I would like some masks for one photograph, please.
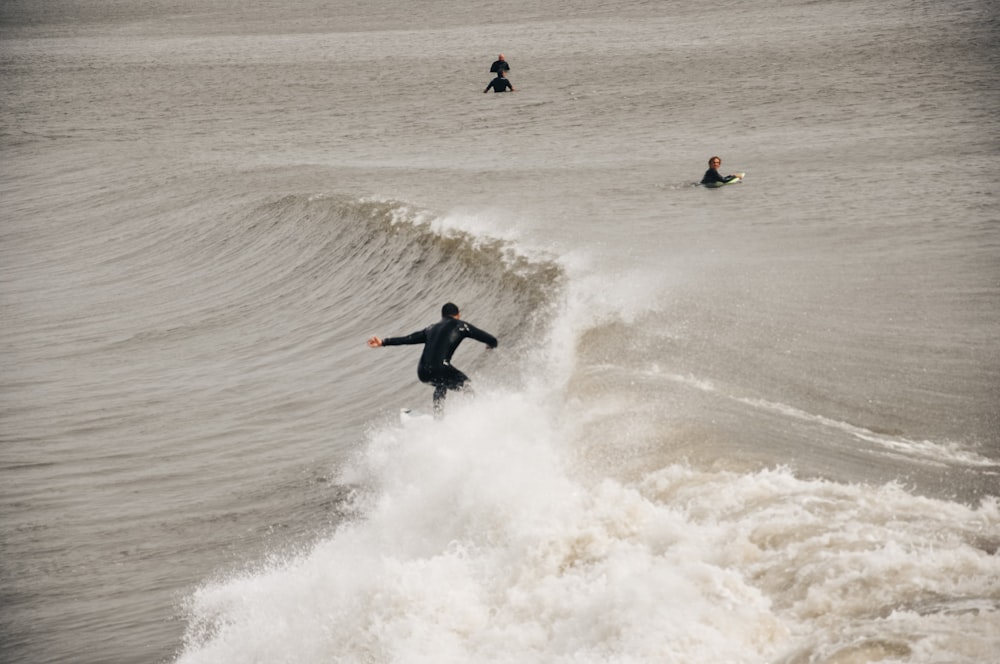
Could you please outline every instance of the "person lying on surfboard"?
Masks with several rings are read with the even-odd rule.
[[[725,176],[720,175],[718,169],[721,165],[721,157],[714,156],[709,159],[708,163],[709,167],[700,183],[703,185],[708,185],[716,183],[727,183],[735,179],[739,179],[739,175],[732,174]]]
[[[386,346],[424,343],[424,348],[418,366],[417,374],[420,381],[434,386],[433,402],[435,414],[439,414],[443,411],[444,401],[448,390],[461,390],[470,380],[463,372],[451,365],[451,358],[460,343],[466,338],[470,337],[487,345],[489,349],[497,348],[498,342],[494,336],[466,322],[460,320],[460,312],[456,305],[449,302],[442,306],[440,321],[407,336],[380,338],[374,335],[366,342],[371,349]]]

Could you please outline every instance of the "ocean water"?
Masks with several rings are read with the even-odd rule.
[[[10,0],[0,7],[0,661],[29,663],[738,663],[1000,663],[1000,211],[991,175],[1000,165],[1000,21],[994,3],[975,0],[763,0],[751,3],[557,1],[548,3],[157,0]],[[367,337],[406,334],[434,321],[446,300],[501,341],[495,352],[468,340],[454,357],[476,389],[450,398],[444,418],[400,417],[403,407],[429,413],[431,390],[416,380],[417,347],[367,349]],[[746,181],[716,191],[694,186],[714,154]],[[497,53],[507,55],[515,94],[481,94]]]

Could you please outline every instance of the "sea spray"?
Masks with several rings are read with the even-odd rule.
[[[918,652],[972,662],[988,654],[998,622],[1000,563],[995,554],[1000,518],[994,499],[975,508],[913,496],[898,486],[866,487],[802,480],[781,469],[745,474],[698,471],[680,463],[652,471],[638,482],[581,480],[566,459],[573,440],[563,437],[564,414],[521,393],[485,389],[475,398],[454,398],[445,417],[373,429],[368,444],[342,473],[339,481],[354,486],[357,517],[307,553],[200,589],[191,600],[191,626],[182,663],[229,661],[306,662],[335,661],[408,662],[763,662],[834,661],[853,652],[901,657]]]

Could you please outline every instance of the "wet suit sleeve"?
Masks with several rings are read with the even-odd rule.
[[[426,330],[421,330],[403,337],[389,337],[382,339],[382,346],[388,346],[399,345],[420,344],[426,342]]]
[[[470,324],[465,323],[466,331],[466,336],[470,337],[485,344],[491,348],[496,348],[498,344],[497,339],[492,335]]]

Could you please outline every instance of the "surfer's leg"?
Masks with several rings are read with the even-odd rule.
[[[435,414],[439,416],[443,413],[444,403],[448,390],[459,391],[465,389],[469,381],[468,377],[462,372],[452,366],[448,365],[441,369],[434,378],[433,383],[435,385],[434,400],[434,406]]]
[[[443,414],[444,404],[448,388],[444,384],[439,384],[435,386],[433,398],[433,408],[435,416],[438,417]]]
[[[469,381],[469,377],[456,368],[449,365],[444,368],[442,382],[449,389],[457,391],[462,390]]]

